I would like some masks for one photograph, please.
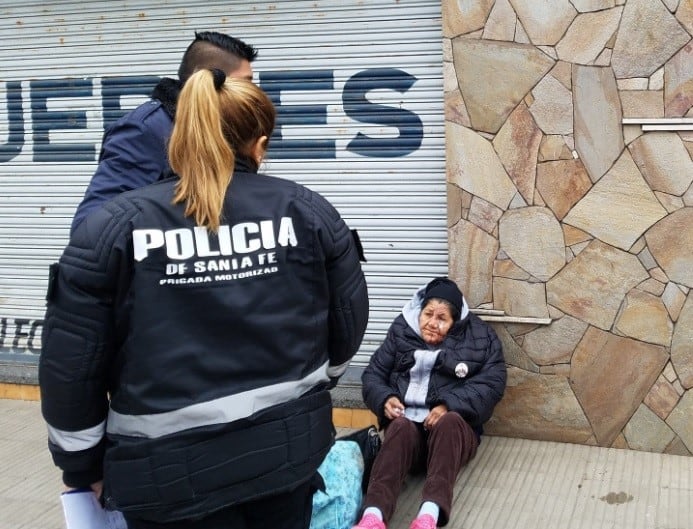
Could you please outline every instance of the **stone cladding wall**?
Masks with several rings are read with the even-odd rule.
[[[693,131],[643,131],[640,125],[623,124],[624,118],[693,118],[693,0],[442,0],[450,258],[450,274],[463,289],[472,307],[504,310],[507,315],[552,318],[551,325],[493,324],[504,343],[509,372],[508,390],[486,429],[491,434],[689,455],[693,450]]]

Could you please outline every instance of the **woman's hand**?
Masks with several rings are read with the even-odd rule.
[[[431,430],[437,423],[444,414],[448,412],[448,407],[444,404],[439,404],[430,410],[429,414],[427,416],[424,420],[423,425],[424,429]]]
[[[404,406],[399,399],[395,396],[391,396],[386,402],[384,406],[384,416],[390,420],[393,420],[399,417],[404,415]]]

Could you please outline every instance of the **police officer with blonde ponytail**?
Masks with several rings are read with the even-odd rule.
[[[258,173],[275,123],[275,109],[265,93],[247,80],[227,78],[223,71],[200,70],[186,82],[179,97],[174,128],[169,144],[169,162],[176,176],[121,195],[94,210],[76,228],[58,264],[51,268],[39,371],[43,415],[48,425],[50,450],[68,488],[90,487],[100,494],[107,508],[122,511],[130,529],[172,528],[303,529],[309,527],[312,495],[321,482],[316,470],[334,442],[329,391],[361,344],[368,317],[367,289],[354,237],[334,207],[322,196],[294,182]]]

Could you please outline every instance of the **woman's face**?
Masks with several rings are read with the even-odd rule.
[[[444,338],[454,323],[449,306],[445,303],[434,299],[428,302],[422,310],[419,317],[419,324],[422,336],[425,342],[430,345],[436,345],[443,341]]]

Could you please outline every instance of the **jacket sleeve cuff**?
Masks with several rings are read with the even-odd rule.
[[[100,464],[97,468],[91,469],[87,471],[63,471],[63,483],[67,486],[76,488],[89,487],[90,485],[103,479],[103,469]]]

